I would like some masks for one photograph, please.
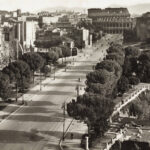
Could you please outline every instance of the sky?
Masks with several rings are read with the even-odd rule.
[[[8,11],[12,10],[21,9],[23,11],[31,11],[31,12],[43,9],[43,8],[54,7],[75,7],[92,8],[103,8],[107,7],[111,5],[117,5],[126,6],[133,5],[141,3],[150,3],[150,0],[0,0],[0,10],[8,10]]]

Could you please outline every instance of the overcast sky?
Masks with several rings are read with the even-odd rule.
[[[86,7],[84,8],[97,7],[104,8],[109,6],[113,4],[114,5],[120,5],[124,6],[137,4],[142,3],[150,3],[150,0],[0,0],[0,9],[3,10],[14,10],[18,8],[22,9],[22,11],[34,11],[49,7],[63,6],[66,7]]]

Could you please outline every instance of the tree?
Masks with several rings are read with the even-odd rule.
[[[26,62],[30,67],[31,70],[33,74],[33,84],[34,82],[34,72],[42,68],[44,64],[44,60],[43,59],[38,53],[30,52],[29,53],[25,53],[22,57],[22,60]]]
[[[57,53],[59,58],[62,58],[63,57],[62,50],[60,47],[51,47],[51,50],[49,51],[53,51]]]
[[[97,70],[93,72],[91,72],[86,75],[87,81],[87,82],[94,83],[99,83],[103,84],[107,82],[108,82],[110,75],[110,74],[107,70],[103,69],[98,69],[100,70]]]
[[[59,46],[61,47],[62,51],[63,58],[64,56],[66,61],[66,57],[72,56],[71,55],[71,49],[68,47],[64,45]]]
[[[123,57],[124,57],[125,53],[124,55],[124,50],[122,46],[119,44],[114,43],[112,44],[111,45],[107,50],[108,55],[109,54],[114,53],[116,53]]]
[[[0,72],[0,88],[1,86],[0,91],[0,96],[3,100],[7,100],[7,98],[9,98],[11,94],[11,89],[9,85],[10,83],[8,75],[4,74],[5,73]]]
[[[46,55],[46,58],[48,62],[52,62],[53,64],[58,60],[59,56],[57,52],[53,51],[49,51]]]
[[[45,79],[48,74],[49,73],[51,72],[51,67],[49,65],[45,65],[41,68],[41,72],[44,73],[45,77]]]
[[[110,54],[106,56],[106,59],[110,60],[114,60],[119,63],[120,66],[121,64],[121,67],[124,63],[124,57],[121,56],[117,53],[110,53]]]
[[[122,76],[118,82],[118,92],[122,93],[122,94],[127,91],[128,91],[129,87],[129,82],[128,78],[127,78],[124,76]]]
[[[123,75],[127,77],[129,77],[133,75],[134,73],[136,76],[138,69],[138,65],[137,60],[139,60],[135,57],[131,56],[127,56],[126,58],[125,56],[125,59],[123,67]]]
[[[140,79],[137,77],[132,76],[130,77],[129,78],[129,83],[132,85],[136,85],[140,83]]]
[[[111,99],[106,98],[99,96],[101,95],[91,94],[93,95],[87,94],[85,94],[82,96],[77,97],[77,101],[73,100],[69,103],[67,105],[67,111],[70,116],[76,119],[78,119],[86,122],[89,128],[93,128],[95,132],[96,135],[97,133],[97,136],[102,136],[106,130],[107,130],[109,125],[107,121],[113,110],[114,104],[111,100]]]
[[[101,70],[97,70],[88,74],[87,75],[87,79],[86,83],[87,87],[86,88],[86,92],[98,94],[102,95],[108,97],[106,96],[111,96],[112,94],[112,92],[115,87],[117,83],[118,79],[113,72],[108,72],[108,71],[104,69],[99,69]]]
[[[12,73],[14,77],[13,78],[13,82],[17,83],[16,84],[16,101],[17,99],[18,88],[19,86],[23,93],[25,87],[27,88],[29,86],[30,80],[30,69],[27,63],[23,62],[25,61],[18,60],[18,61],[13,62],[9,64],[6,68],[3,69],[3,73],[4,72],[10,76],[10,80],[12,75],[11,76]],[[11,74],[9,74],[10,72]]]
[[[150,80],[150,52],[142,52],[138,59],[137,60],[138,64],[137,71],[137,76],[140,80],[142,82],[148,82],[149,84]]]
[[[123,34],[124,39],[124,43],[132,42],[136,42],[137,40],[136,30],[135,29],[131,29],[129,30],[125,30]]]
[[[53,38],[49,40],[36,40],[34,43],[36,47],[41,48],[50,48],[55,46],[59,46],[57,45],[61,44],[62,40],[61,42],[61,38]]]
[[[121,75],[122,71],[122,68],[121,67],[116,61],[112,60],[104,60],[104,61],[97,63],[95,69],[97,70],[101,69],[105,69],[110,72],[114,72],[116,76],[117,76]]]
[[[137,57],[141,54],[140,50],[138,48],[131,46],[129,46],[125,48],[125,52],[126,58],[128,56]]]

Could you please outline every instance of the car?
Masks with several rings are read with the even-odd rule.
[[[12,99],[8,98],[7,101],[7,103],[12,103]]]

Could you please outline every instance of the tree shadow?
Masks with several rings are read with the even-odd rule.
[[[33,102],[29,105],[32,106],[46,106],[57,105],[49,101],[31,101]]]
[[[78,74],[78,73],[82,74],[86,74],[92,71],[92,68],[91,70],[87,70],[83,71],[85,70],[80,71],[79,69],[79,71],[75,70],[68,70],[67,72]]]
[[[62,132],[58,131],[40,131],[40,133],[44,134],[55,137],[56,138],[60,139],[61,136],[62,138]]]
[[[46,84],[42,84],[42,85],[47,86],[58,87],[62,87],[66,86],[75,87],[76,85],[76,83],[57,83],[53,84],[47,83]],[[77,85],[83,86],[84,86],[84,85],[80,83],[80,84]]]
[[[57,91],[29,91],[28,94],[39,95],[75,95],[75,93],[73,92]]]
[[[43,137],[38,135],[34,133],[26,132],[22,131],[8,130],[0,130],[0,143],[22,143],[35,142],[40,141],[44,138]]]
[[[26,107],[22,108],[25,110],[23,111],[17,112],[21,114],[22,113],[49,113],[53,111],[50,111],[47,109],[43,107],[38,106],[34,107],[30,106],[31,107]]]
[[[14,120],[26,122],[28,121],[29,122],[63,122],[63,118],[62,117],[57,117],[57,114],[59,116],[59,114],[56,113],[56,114],[52,116],[48,116],[36,115],[12,115],[7,119],[10,120]]]
[[[78,79],[79,78],[84,79],[86,75],[87,74],[83,75],[75,75],[61,76],[56,76],[56,79],[69,79],[67,80],[74,79]]]

